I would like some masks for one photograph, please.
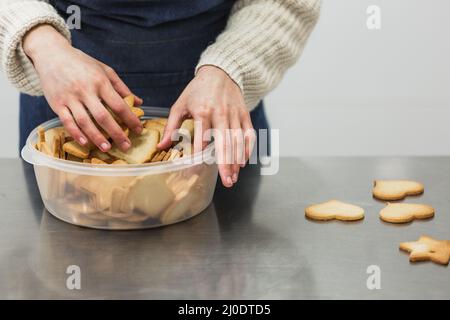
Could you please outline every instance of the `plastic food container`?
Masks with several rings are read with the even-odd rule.
[[[71,224],[98,229],[122,230],[151,228],[176,223],[192,217],[202,212],[211,202],[214,192],[218,171],[214,159],[214,148],[212,143],[201,153],[188,157],[160,163],[150,163],[135,165],[99,165],[74,162],[51,157],[33,148],[38,138],[37,128],[31,132],[21,153],[23,159],[33,165],[41,197],[46,208],[52,215]],[[168,109],[151,107],[142,107],[145,113],[142,119],[149,119],[153,117],[167,117]],[[53,119],[40,125],[46,130],[61,125],[59,119]]]

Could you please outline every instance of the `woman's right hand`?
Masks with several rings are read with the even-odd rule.
[[[41,25],[28,32],[23,41],[23,48],[28,57],[32,60],[40,79],[43,92],[50,106],[59,117],[62,123],[70,135],[82,145],[86,145],[90,141],[96,145],[99,149],[105,152],[112,147],[88,114],[90,113],[101,128],[112,138],[116,145],[125,151],[131,146],[130,141],[119,125],[105,107],[102,102],[106,103],[111,109],[123,122],[130,129],[137,133],[142,132],[142,126],[140,121],[132,112],[122,98],[132,93],[119,77],[113,69],[73,47],[59,32],[49,25]],[[142,100],[136,96],[136,105],[142,104]]]

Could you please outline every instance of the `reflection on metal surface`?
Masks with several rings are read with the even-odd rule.
[[[143,231],[124,231],[118,232],[94,230],[78,227],[62,222],[53,217],[47,212],[43,213],[40,231],[40,239],[36,253],[31,259],[34,272],[41,283],[52,295],[67,297],[80,297],[119,298],[125,295],[136,298],[145,297],[145,293],[155,290],[162,290],[164,286],[176,285],[178,276],[184,275],[193,287],[201,284],[203,279],[204,258],[210,246],[216,246],[220,241],[216,216],[214,206],[210,206],[202,214],[195,218],[180,223],[181,228],[176,225]],[[82,291],[68,291],[65,284],[67,279],[66,268],[70,265],[78,265],[82,272]],[[196,230],[208,228],[208,242],[203,241],[203,237]]]
[[[409,264],[407,255],[398,251],[399,242],[417,239],[423,233],[440,239],[449,238],[450,222],[448,190],[450,186],[449,158],[306,158],[302,159],[281,159],[279,173],[274,176],[260,176],[257,168],[248,167],[240,175],[240,182],[229,191],[217,185],[213,204],[201,215],[176,225],[148,230],[111,232],[81,228],[57,220],[44,210],[31,171],[18,160],[0,160],[0,209],[2,216],[0,233],[0,298],[48,298],[195,299],[200,298],[221,299],[272,298],[277,299],[330,298],[448,298],[450,294],[450,281],[447,268],[425,263],[416,265]],[[371,195],[372,181],[381,171],[394,174],[401,163],[403,177],[423,182],[426,190],[423,196],[407,200],[413,202],[425,202],[433,205],[436,210],[436,217],[430,221],[418,221],[407,226],[387,225],[379,220],[378,213],[384,204],[373,199]],[[304,217],[305,206],[331,198],[341,199],[364,207],[367,216],[358,224],[335,222],[313,223]],[[81,290],[68,290],[66,286],[66,270],[69,265],[78,265],[81,271]],[[367,289],[367,268],[372,265],[379,266],[382,277],[381,290]]]

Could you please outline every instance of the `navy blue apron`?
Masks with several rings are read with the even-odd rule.
[[[144,105],[170,108],[194,75],[194,69],[202,53],[224,29],[233,3],[232,0],[153,0],[144,1],[123,0],[50,0],[51,4],[57,9],[60,15],[67,19],[67,7],[74,4],[81,8],[81,30],[71,30],[73,46],[115,69],[121,78],[134,93],[144,99]],[[20,149],[24,144],[31,130],[43,122],[56,117],[44,97],[37,97],[21,94],[20,99]],[[262,103],[250,113],[255,130],[267,129],[268,125]]]

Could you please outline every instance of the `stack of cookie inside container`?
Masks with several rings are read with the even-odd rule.
[[[124,152],[113,144],[112,148],[107,152],[100,151],[96,146],[91,143],[83,146],[73,139],[62,126],[45,130],[41,127],[38,129],[39,139],[35,145],[36,149],[48,155],[53,157],[70,161],[81,162],[95,164],[110,164],[114,165],[135,164],[140,164],[152,162],[170,161],[184,156],[191,155],[193,149],[192,144],[194,133],[194,123],[192,119],[188,119],[183,122],[179,131],[180,136],[180,140],[171,147],[165,150],[157,150],[157,144],[161,141],[167,121],[167,118],[156,118],[142,121],[144,129],[140,134],[136,134],[130,131],[114,113],[106,106],[118,124],[122,126],[125,134],[129,137],[131,144],[130,149]],[[134,96],[130,95],[124,99],[130,109],[136,116],[140,118],[144,115],[144,111],[140,108],[134,106]],[[98,127],[104,136],[109,138],[106,132],[102,128]]]
[[[217,174],[217,166],[202,163],[184,164],[179,168],[174,161],[172,170],[171,161],[189,157],[193,152],[194,123],[192,119],[184,120],[178,133],[179,139],[165,150],[158,150],[157,145],[161,139],[167,123],[167,118],[151,118],[142,121],[144,129],[140,134],[136,134],[123,127],[125,134],[129,137],[132,146],[125,153],[113,144],[109,152],[102,152],[93,145],[82,146],[70,137],[63,127],[56,127],[46,130],[38,128],[38,137],[34,147],[49,156],[62,160],[84,164],[96,170],[85,171],[81,168],[74,171],[65,171],[46,166],[35,166],[35,172],[38,178],[39,188],[47,209],[61,219],[74,224],[97,228],[118,229],[131,229],[152,227],[174,223],[188,218],[201,212],[211,201]],[[129,170],[130,165],[149,164],[149,168],[157,168],[158,163],[167,165],[169,169],[147,170],[146,166],[142,167],[141,173],[137,174]],[[134,114],[141,118],[144,114],[143,110],[133,106],[134,102],[132,96],[125,99]],[[109,174],[101,174],[106,169]],[[117,170],[108,170],[115,166]]]

